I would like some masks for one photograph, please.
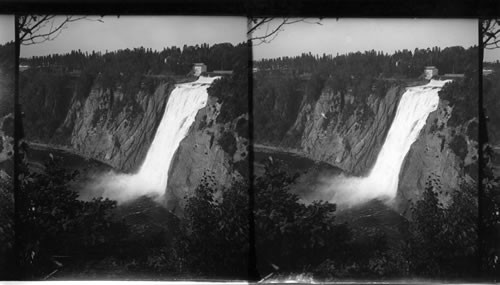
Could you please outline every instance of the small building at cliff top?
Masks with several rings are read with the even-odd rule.
[[[434,76],[438,75],[438,69],[434,66],[426,66],[424,69],[425,80],[426,79],[430,79]]]
[[[203,63],[194,63],[193,66],[193,72],[195,76],[200,76],[202,73],[207,71],[207,66]]]

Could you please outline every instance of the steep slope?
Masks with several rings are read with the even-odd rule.
[[[65,149],[87,157],[99,160],[121,171],[132,172],[139,167],[147,151],[163,113],[168,97],[174,86],[174,80],[165,80],[152,88],[141,88],[136,92],[131,92],[118,87],[113,89],[104,87],[98,80],[90,83],[88,90],[83,90],[77,81],[64,74],[59,74],[48,71],[34,69],[21,73],[21,94],[20,99],[25,115],[23,119],[26,140]]]
[[[295,118],[285,118],[294,120],[281,139],[277,140],[268,139],[267,133],[260,133],[261,128],[256,128],[258,143],[301,154],[317,161],[323,161],[340,168],[351,175],[364,177],[370,172],[379,154],[395,115],[401,96],[407,87],[418,85],[426,82],[398,81],[389,81],[385,84],[376,83],[371,85],[364,94],[354,94],[353,88],[347,88],[343,91],[327,80],[315,99],[303,87],[301,95],[302,99]],[[477,130],[477,118],[473,106],[476,95],[474,88],[473,76],[469,76],[446,86],[439,94],[440,100],[437,110],[430,114],[424,127],[411,147],[405,158],[400,172],[396,204],[399,211],[406,213],[410,202],[420,199],[427,180],[431,178],[438,178],[441,186],[440,200],[446,205],[452,191],[458,190],[463,183],[475,183],[474,179],[477,174]],[[274,103],[273,110],[288,110],[286,105],[279,105],[282,99],[260,98]],[[257,89],[261,93],[255,96],[279,97],[280,93],[276,91],[270,92]],[[294,112],[283,112],[292,117]],[[260,116],[259,109],[254,116]],[[291,92],[292,97],[297,95]]]
[[[244,72],[239,76],[235,76],[217,81],[209,88],[209,95],[207,105],[199,111],[193,124],[188,134],[180,144],[174,157],[169,170],[169,178],[166,191],[166,197],[167,208],[182,216],[184,197],[191,195],[200,184],[203,177],[212,177],[217,189],[221,190],[228,187],[236,180],[248,177],[248,129],[247,125],[248,115],[246,89],[247,91],[247,82]]]
[[[56,136],[64,137],[66,133],[70,135],[67,138],[72,148],[83,155],[97,159],[125,172],[132,172],[138,168],[145,156],[155,134],[156,128],[160,121],[170,93],[174,86],[170,82],[159,85],[152,95],[142,90],[136,94],[134,100],[125,103],[123,93],[93,88],[86,100],[74,98],[65,120],[56,132]]]
[[[299,144],[300,150],[313,159],[324,161],[337,166],[350,173],[357,175],[366,174],[374,162],[386,135],[393,117],[400,97],[404,89],[399,86],[391,86],[383,98],[373,94],[369,95],[366,104],[357,104],[350,94],[343,95],[327,87],[323,89],[318,100],[312,103],[304,103],[293,127],[288,131],[288,135],[300,134]]]
[[[430,114],[425,125],[418,138],[412,146],[406,157],[401,170],[397,203],[397,208],[406,213],[408,201],[415,201],[421,198],[428,179],[436,179],[441,187],[439,193],[440,202],[447,206],[452,191],[459,190],[463,183],[468,183],[475,187],[478,169],[477,162],[477,133],[478,127],[476,102],[477,94],[477,82],[469,78],[451,83],[440,92],[440,102],[437,110]]]

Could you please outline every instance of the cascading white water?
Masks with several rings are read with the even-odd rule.
[[[135,176],[145,181],[150,181],[149,186],[160,192],[165,191],[167,183],[168,171],[171,160],[181,141],[186,135],[195,118],[198,111],[206,105],[208,97],[207,89],[215,78],[200,77],[197,82],[178,85],[172,92],[169,99],[161,122],[145,159],[139,171]]]
[[[158,127],[154,138],[143,163],[138,172],[132,175],[109,173],[100,177],[89,186],[95,192],[102,192],[102,196],[108,198],[122,202],[134,199],[144,195],[154,196],[158,197],[163,195],[166,189],[170,164],[173,157],[181,141],[187,134],[199,110],[206,106],[208,95],[207,90],[211,83],[219,77],[200,77],[197,81],[189,83],[179,84],[170,94],[164,113],[163,117]]]
[[[364,202],[376,198],[384,198],[390,200],[396,197],[400,170],[405,157],[411,146],[418,136],[425,124],[429,114],[437,109],[439,101],[438,93],[441,89],[449,80],[442,81],[436,80],[432,80],[426,85],[407,88],[400,101],[393,121],[381,150],[378,155],[374,166],[367,177],[346,177],[341,175],[330,180],[326,183],[327,187],[320,192],[326,191],[333,194],[332,202],[343,204],[352,205]]]

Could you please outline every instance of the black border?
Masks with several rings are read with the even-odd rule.
[[[0,0],[0,13],[9,14],[17,13],[21,14],[26,13],[84,14],[161,15],[222,15],[245,16],[267,16],[338,17],[382,17],[467,18],[492,17],[500,15],[500,1],[496,0],[437,0],[300,0],[149,0],[142,1],[132,0],[78,0],[74,1],[66,0]]]

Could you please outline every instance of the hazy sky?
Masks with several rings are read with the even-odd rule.
[[[325,19],[321,20],[322,25],[307,23],[300,23],[284,26],[284,30],[272,42],[259,45],[254,48],[254,59],[270,58],[299,55],[304,52],[315,54],[330,54],[335,55],[344,53],[371,50],[382,51],[390,53],[396,50],[422,48],[437,46],[443,47],[460,45],[466,48],[477,44],[477,20],[451,19],[366,19],[341,19],[337,21],[333,19]],[[310,22],[318,21],[318,19],[309,19]]]
[[[12,15],[6,15],[2,14],[1,16],[0,14],[0,44],[4,44],[7,42],[14,41],[14,16]]]
[[[500,60],[500,48],[498,48],[496,49],[490,50],[486,49],[484,53],[484,61],[488,61],[490,62]]]
[[[333,19],[321,19],[322,25],[307,23],[296,23],[285,27],[271,43],[265,43],[254,47],[254,59],[299,55],[303,52],[317,54],[332,54],[362,51],[374,49],[390,53],[396,50],[422,48],[437,46],[443,47],[459,45],[469,47],[477,44],[477,20],[468,19],[341,19],[337,21]],[[156,16],[152,17],[142,16],[105,16],[102,22],[84,20],[71,23],[55,40],[31,46],[21,46],[21,57],[57,53],[63,53],[79,49],[83,51],[100,51],[139,47],[141,46],[160,50],[166,47],[200,44],[205,42],[211,44],[224,42],[239,43],[246,40],[246,18],[239,17]],[[0,44],[13,40],[13,16],[0,15]],[[500,60],[500,49],[485,51],[485,61]],[[313,23],[319,19],[309,19]]]
[[[198,16],[122,16],[118,18],[114,16],[106,16],[101,19],[105,22],[82,20],[68,24],[67,28],[54,40],[30,46],[21,46],[21,57],[29,57],[35,55],[44,55],[56,53],[64,53],[79,49],[83,51],[101,51],[140,47],[151,48],[160,50],[165,47],[176,46],[181,47],[185,44],[190,45],[205,43],[212,44],[226,42],[235,44],[246,41],[246,18],[242,17]],[[98,19],[98,17],[91,17],[91,19]]]

